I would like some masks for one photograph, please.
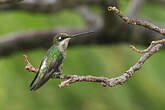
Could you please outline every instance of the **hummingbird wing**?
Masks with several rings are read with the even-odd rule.
[[[58,72],[62,72],[59,69],[59,67],[62,63],[64,58],[62,54],[56,49],[52,48],[50,49],[49,49],[46,55],[41,63],[38,74],[36,74],[36,75],[32,82],[30,86],[30,90],[36,90],[42,86],[44,84],[52,77],[53,73]],[[55,50],[52,50],[53,49]]]

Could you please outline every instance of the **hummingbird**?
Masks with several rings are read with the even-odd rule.
[[[89,34],[94,32],[92,31],[90,32],[85,32],[77,34],[71,35],[70,35],[66,33],[60,33],[56,34],[53,40],[53,45],[49,48],[40,65],[38,73],[37,73],[32,82],[30,85],[30,90],[33,91],[37,90],[38,89],[46,83],[53,75],[53,74],[60,75],[62,72],[63,64],[66,56],[66,52],[70,39],[78,37],[90,35]]]

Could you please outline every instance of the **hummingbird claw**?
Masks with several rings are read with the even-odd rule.
[[[59,77],[63,74],[60,72],[56,73],[54,73],[53,76]]]

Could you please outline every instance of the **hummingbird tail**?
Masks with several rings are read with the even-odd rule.
[[[34,91],[40,88],[41,87],[51,78],[52,74],[50,73],[48,74],[47,74],[44,76],[43,77],[39,82],[37,81],[38,75],[37,73],[35,77],[34,79],[30,85],[30,90],[33,91]]]

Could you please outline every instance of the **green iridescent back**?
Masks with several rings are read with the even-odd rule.
[[[47,52],[43,59],[43,60],[40,66],[38,75],[34,78],[34,80],[31,84],[31,86],[36,85],[42,82],[40,82],[46,74],[49,75],[51,75],[56,72],[62,72],[58,70],[59,65],[60,65],[62,64],[64,59],[62,54],[56,46],[57,45],[53,45]]]

